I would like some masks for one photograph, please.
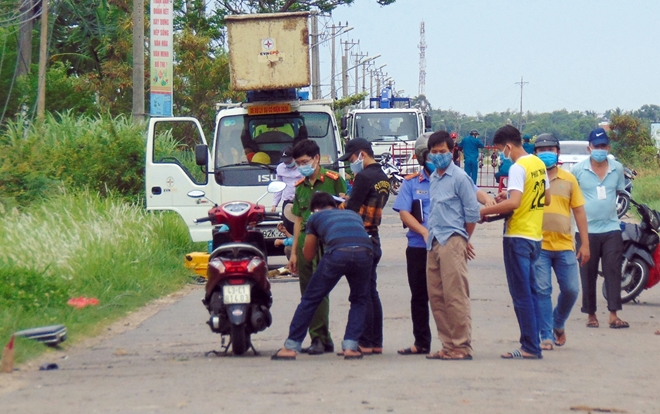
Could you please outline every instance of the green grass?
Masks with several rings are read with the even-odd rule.
[[[646,170],[638,171],[638,175],[633,183],[633,189],[632,196],[635,201],[646,204],[653,209],[660,211],[660,172],[655,168],[654,170]]]
[[[149,301],[177,290],[189,280],[191,274],[183,265],[183,254],[194,249],[183,221],[175,213],[148,213],[142,207],[111,197],[105,198],[86,192],[74,194],[62,194],[19,211],[15,209],[4,211],[0,203],[0,344],[6,343],[12,333],[18,330],[54,324],[64,324],[68,329],[70,343],[80,338],[96,334],[106,325]],[[44,351],[46,346],[22,339],[16,346],[17,361],[23,361]],[[78,296],[95,297],[101,302],[98,306],[76,309],[66,304],[69,299]]]

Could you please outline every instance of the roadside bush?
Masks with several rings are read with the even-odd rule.
[[[31,126],[26,130],[20,121],[9,123],[4,134],[0,139],[0,199],[10,206],[24,206],[54,192],[59,185],[71,189],[86,189],[105,196],[110,192],[134,202],[141,200],[144,189],[144,160],[145,148],[144,125],[133,124],[130,119],[122,116],[114,118],[101,116],[91,117],[78,117],[67,112],[62,114],[48,115],[43,124]]]
[[[95,334],[100,325],[152,300],[177,290],[189,279],[191,273],[182,265],[183,255],[193,249],[186,226],[175,213],[150,213],[139,205],[127,203],[111,195],[105,197],[86,191],[71,194],[61,193],[21,210],[3,211],[0,204],[0,249],[0,342],[4,343],[11,333],[18,330],[53,324],[65,324],[72,337]],[[83,309],[75,309],[66,304],[68,299],[79,296],[94,297],[101,303],[97,306]],[[37,347],[32,352],[43,351]]]

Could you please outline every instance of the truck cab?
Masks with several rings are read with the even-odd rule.
[[[332,100],[307,100],[298,88],[309,86],[308,12],[227,16],[227,21],[232,89],[246,92],[246,102],[220,105],[215,120],[215,130],[208,141],[200,123],[194,118],[187,117],[169,118],[151,118],[149,125],[146,149],[146,202],[148,210],[169,210],[177,212],[188,226],[193,242],[212,240],[212,226],[208,223],[195,224],[194,219],[204,217],[213,205],[235,200],[256,201],[264,194],[269,183],[276,179],[276,171],[283,149],[306,139],[314,140],[320,147],[322,166],[339,172],[338,158],[342,153],[341,140],[332,108]],[[282,254],[282,249],[273,247],[274,239],[286,237],[276,229],[277,221],[259,223],[266,240],[268,254]],[[203,190],[207,197],[194,199],[187,196],[190,190]],[[270,194],[260,202],[269,207],[273,201]]]

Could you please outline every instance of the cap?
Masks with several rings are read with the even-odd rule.
[[[457,134],[456,132],[452,132],[450,135],[450,136],[452,139],[456,139],[457,138]]]
[[[609,139],[606,132],[603,128],[597,128],[590,132],[589,139],[588,139],[590,144],[595,147],[596,146],[604,144],[609,145]]]
[[[370,142],[363,138],[355,138],[347,142],[345,149],[345,153],[339,159],[339,161],[347,161],[356,151],[371,149],[372,147]]]
[[[480,135],[478,131],[475,129],[474,129],[470,131],[469,135]]]
[[[282,162],[286,164],[290,164],[293,160],[293,150],[291,146],[286,146],[283,150],[280,157],[280,162]]]
[[[559,142],[555,136],[549,133],[544,133],[539,135],[538,135],[534,144],[534,149],[545,147],[556,147],[558,150],[560,146]]]
[[[522,138],[524,139],[522,140],[529,141],[531,138],[531,136],[527,134],[524,134]]]

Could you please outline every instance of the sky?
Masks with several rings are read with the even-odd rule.
[[[395,89],[404,91],[403,96],[417,96],[419,89],[419,62],[420,22],[425,21],[426,61],[426,77],[425,94],[434,109],[453,110],[469,115],[484,114],[509,110],[519,112],[521,87],[517,83],[524,79],[523,110],[537,113],[565,109],[569,111],[594,111],[601,114],[609,109],[635,110],[645,104],[660,104],[660,0],[398,0],[393,5],[382,7],[373,0],[356,0],[352,6],[339,6],[330,17],[320,19],[320,27],[330,34],[329,25],[348,22],[354,29],[337,39],[359,42],[352,50],[371,56],[381,54],[374,62],[375,67],[387,64],[381,69],[395,80]],[[331,41],[326,41],[320,47],[321,74],[324,96],[330,93]],[[341,49],[336,39],[337,69],[341,68]],[[341,98],[341,77],[337,77],[337,88]],[[349,91],[355,90],[352,70]],[[365,87],[369,89],[368,74]]]

